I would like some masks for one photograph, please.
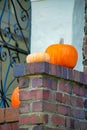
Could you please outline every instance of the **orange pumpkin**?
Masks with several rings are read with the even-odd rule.
[[[29,54],[26,58],[26,63],[39,62],[46,61],[44,62],[49,62],[50,61],[50,57],[49,54],[48,54],[44,52],[37,52],[39,53],[35,53]]]
[[[16,87],[13,92],[12,95],[11,99],[12,107],[16,108],[17,107],[20,105],[19,94],[19,87]]]
[[[56,64],[66,67],[70,68],[74,68],[76,65],[78,58],[78,53],[75,47],[71,45],[67,44],[53,44],[51,45],[47,48],[45,52],[49,54],[50,56],[50,63]]]

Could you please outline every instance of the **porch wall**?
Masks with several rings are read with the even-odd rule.
[[[49,64],[49,63],[42,62],[40,63],[20,64],[16,65],[14,68],[14,75],[19,78],[20,97],[21,103],[20,107],[19,108],[19,129],[22,130],[73,130],[86,130],[87,128],[87,76],[83,72],[79,72],[75,70],[71,69],[65,68],[61,66]]]
[[[19,110],[14,108],[0,108],[0,130],[18,130],[19,126],[18,124],[19,120]]]

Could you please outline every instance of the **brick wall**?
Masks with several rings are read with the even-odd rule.
[[[16,109],[17,108],[12,108],[8,107],[10,108],[0,108],[0,130],[18,130],[19,126],[18,121],[19,123],[19,112],[18,108]]]
[[[86,75],[82,72],[78,72],[78,71],[62,67],[63,66],[53,65],[48,63],[42,62],[40,63],[20,64],[16,65],[14,68],[14,75],[19,78],[20,97],[21,103],[19,110],[20,115],[19,118],[19,129],[22,130],[87,130],[87,75]]]

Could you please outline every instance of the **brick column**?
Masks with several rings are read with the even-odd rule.
[[[71,69],[65,68],[61,66],[49,64],[49,63],[42,62],[40,63],[20,64],[16,65],[14,68],[14,74],[19,80],[20,96],[21,104],[19,108],[19,129],[22,130],[73,130],[77,130],[81,129],[82,130],[86,130],[87,128],[87,77],[83,72],[79,72]]]

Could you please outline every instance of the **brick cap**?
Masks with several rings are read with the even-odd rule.
[[[78,71],[73,69],[68,68],[58,65],[52,64],[45,62],[38,62],[34,63],[30,63],[28,64],[26,63],[22,64],[18,64],[14,65],[14,70],[13,68],[14,74],[14,75],[16,78],[19,77],[27,76],[32,75],[36,75],[40,74],[44,75],[44,74],[46,75],[53,76],[57,78],[61,78],[66,79],[72,81],[79,82],[79,83],[87,85],[87,75],[83,72]]]

